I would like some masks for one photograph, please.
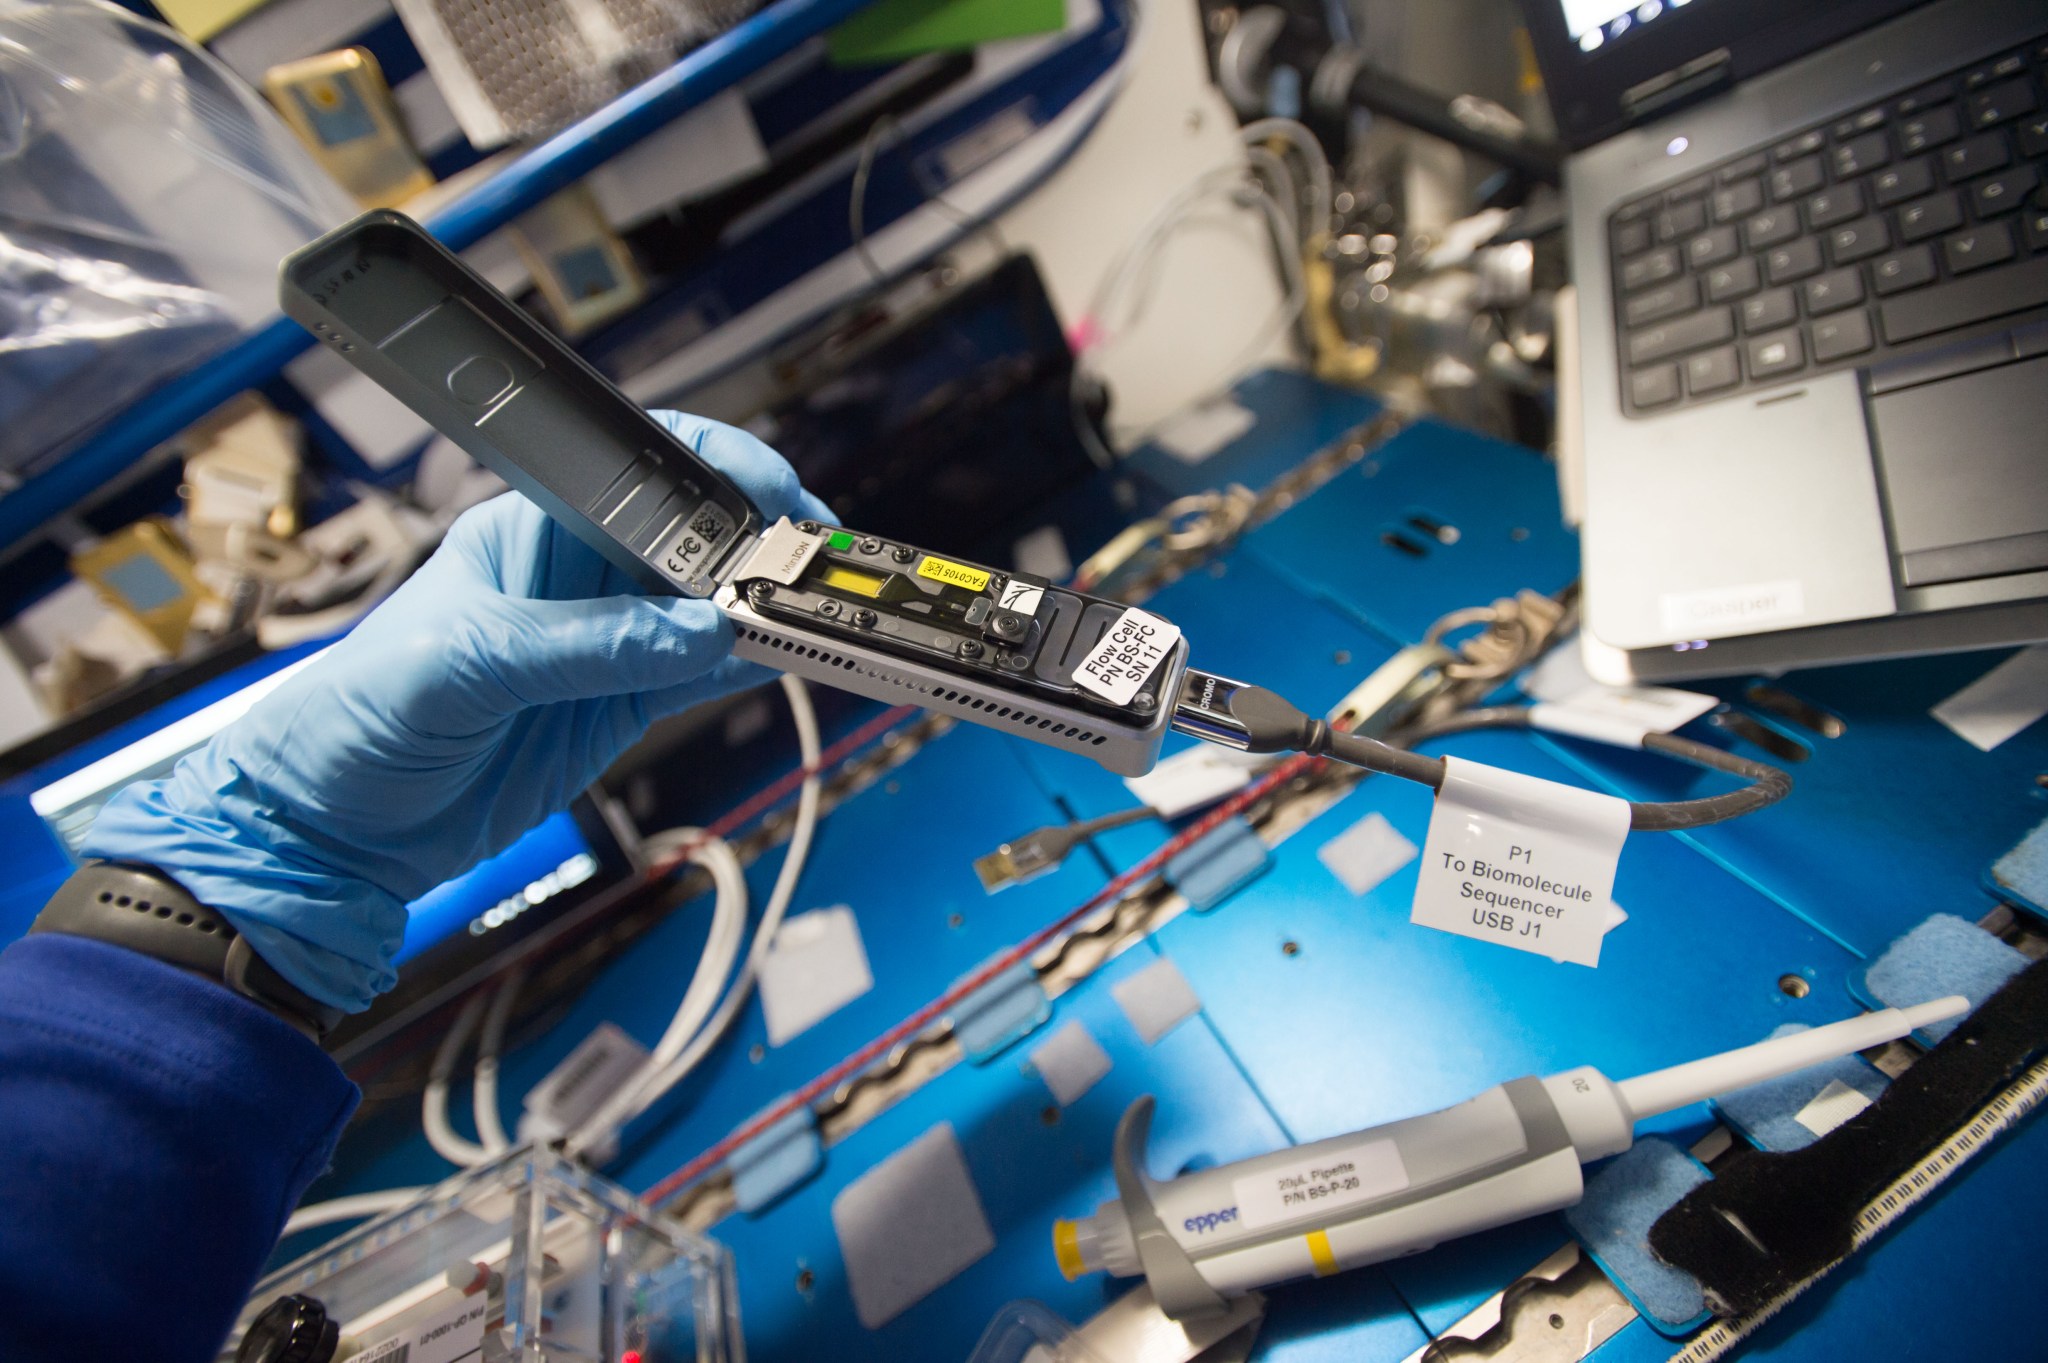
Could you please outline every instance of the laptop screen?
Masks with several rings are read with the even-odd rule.
[[[1564,19],[1566,30],[1582,52],[1590,54],[1607,44],[1647,32],[1651,25],[1695,1],[1691,0],[1556,0]],[[1698,0],[1709,4],[1713,0]]]
[[[1524,15],[1563,141],[1580,149],[1669,111],[1692,99],[1703,98],[1868,28],[1926,0],[1651,0],[1523,0]]]

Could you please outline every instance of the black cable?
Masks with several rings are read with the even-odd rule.
[[[1296,751],[1329,759],[1441,789],[1446,768],[1445,762],[1359,735],[1337,731],[1264,688],[1243,687],[1227,699],[1228,713],[1241,729],[1249,752]],[[1642,748],[1749,780],[1744,789],[1713,796],[1673,802],[1629,802],[1632,831],[1676,831],[1717,823],[1759,810],[1783,798],[1791,790],[1791,776],[1778,768],[1688,740],[1662,734],[1646,734]],[[1397,736],[1406,748],[1447,735],[1483,729],[1530,727],[1529,707],[1493,707],[1463,712],[1442,721],[1400,732]]]
[[[989,893],[1057,867],[1080,845],[1098,834],[1158,817],[1150,806],[1139,806],[1095,818],[1041,828],[1005,842],[993,852],[975,860],[973,868]]]
[[[1645,831],[1677,831],[1706,826],[1755,812],[1784,798],[1792,788],[1791,776],[1781,769],[1704,744],[1666,734],[1648,732],[1641,741],[1643,749],[1742,778],[1752,783],[1742,789],[1719,795],[1679,801],[1631,802],[1631,829]],[[1404,731],[1402,739],[1411,746],[1453,734],[1486,729],[1531,727],[1531,707],[1487,707],[1460,713],[1433,724]]]

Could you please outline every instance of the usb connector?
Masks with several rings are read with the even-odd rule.
[[[1096,834],[1155,817],[1152,809],[1140,807],[1109,815],[1065,825],[1043,827],[1008,842],[974,861],[973,867],[986,892],[992,893],[1056,869],[1082,843]]]

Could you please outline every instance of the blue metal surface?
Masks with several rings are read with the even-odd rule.
[[[807,1106],[794,1109],[733,1153],[725,1164],[731,1176],[735,1205],[742,1214],[757,1214],[788,1193],[822,1167],[824,1154],[814,1111]]]
[[[1554,467],[1536,452],[1424,420],[1403,431],[1373,457],[1336,478],[1314,496],[1247,537],[1246,550],[1300,586],[1391,638],[1414,643],[1439,616],[1455,608],[1486,603],[1524,588],[1553,593],[1577,577],[1577,538],[1559,523]],[[1388,543],[1387,536],[1423,551],[1420,555]],[[1416,523],[1443,527],[1432,533]]]
[[[1151,1150],[1154,1171],[1165,1175],[1196,1162],[1219,1163],[1271,1148],[1280,1139],[1252,1092],[1208,1030],[1192,1020],[1149,1047],[1139,1040],[1110,997],[1109,986],[1152,958],[1137,950],[1058,1003],[1060,1021],[1079,1020],[1113,1058],[1110,1074],[1050,1123],[1044,1114],[1052,1101],[1041,1081],[1024,1071],[1021,1058],[985,1067],[959,1066],[830,1150],[823,1175],[764,1217],[723,1222],[718,1232],[736,1252],[750,1357],[766,1363],[837,1356],[900,1359],[962,1360],[998,1305],[1021,1295],[1042,1300],[1067,1320],[1085,1320],[1120,1289],[1098,1276],[1067,1284],[1053,1265],[1050,1234],[1053,1220],[1087,1212],[1114,1193],[1104,1154],[1122,1110],[1142,1092],[1186,1093],[1191,1100],[1180,1113],[1155,1126]],[[998,1244],[990,1255],[877,1332],[866,1332],[854,1318],[830,1220],[830,1201],[852,1180],[941,1120],[953,1124]],[[1380,1303],[1391,1319],[1409,1326],[1403,1338],[1414,1348],[1423,1340],[1390,1296]],[[794,1287],[802,1266],[816,1275],[808,1296]]]
[[[1841,719],[1844,731],[1833,739],[1775,720],[1771,724],[1808,745],[1812,757],[1788,766],[1795,783],[1792,796],[1768,818],[1740,820],[1683,835],[1714,860],[1866,956],[1872,955],[1937,910],[1977,919],[1993,905],[1980,880],[1985,868],[2048,814],[2048,795],[2034,779],[2048,769],[2048,724],[2037,723],[1985,754],[1930,717],[1929,710],[2004,660],[2009,650],[1805,670],[1778,679],[1772,684]],[[1587,777],[1631,798],[1668,798],[1699,789],[1707,780],[1686,767],[1548,735],[1541,740]],[[1747,682],[1696,685],[1764,717],[1743,699]],[[1739,739],[1732,745],[1746,756],[1775,760]]]
[[[1131,452],[1123,464],[1171,497],[1236,483],[1258,490],[1294,468],[1309,454],[1328,445],[1382,410],[1382,404],[1369,396],[1330,388],[1312,377],[1293,370],[1267,369],[1248,376],[1234,387],[1227,401],[1251,413],[1257,421],[1248,431],[1198,460],[1184,459],[1153,442]]]
[[[1166,617],[1184,624],[1194,665],[1227,676],[1259,680],[1308,710],[1318,711],[1333,705],[1360,679],[1395,653],[1397,645],[1328,603],[1307,598],[1251,554],[1241,552],[1163,590],[1148,604]],[[1091,763],[1018,742],[1019,761],[1072,818],[1093,817],[1133,806],[1137,802],[1119,778]],[[1140,824],[1102,834],[1093,841],[1119,869],[1140,859],[1160,843],[1158,826]],[[1163,753],[1169,756],[1197,745],[1196,740],[1169,734]],[[1000,836],[1027,830],[1027,825],[990,831]],[[1286,624],[1275,628],[1283,610]]]
[[[970,1063],[987,1063],[1016,1042],[1031,1034],[1051,1018],[1053,1008],[1030,962],[1022,960],[955,1005],[951,1012],[954,1032]]]
[[[1871,950],[1935,908],[1983,906],[1982,868],[2042,815],[2040,798],[2014,789],[2041,767],[2035,731],[1988,755],[1964,748],[1924,712],[1991,663],[1978,657],[1794,675],[1781,684],[1836,710],[1848,732],[1822,741],[1788,802],[1709,836],[1635,835],[1624,849],[1614,897],[1628,912],[1592,971],[1409,925],[1415,865],[1355,897],[1315,857],[1321,844],[1373,811],[1421,846],[1431,797],[1417,786],[1372,777],[1274,851],[1273,868],[1210,914],[1184,914],[1053,1004],[1052,1026],[1079,1020],[1113,1058],[1109,1075],[1063,1111],[1028,1067],[1029,1042],[981,1066],[958,1064],[827,1151],[818,1175],[756,1215],[730,1217],[713,1232],[735,1248],[751,1356],[961,1360],[1001,1302],[1036,1296],[1070,1321],[1087,1318],[1117,1289],[1099,1277],[1064,1283],[1048,1249],[1051,1220],[1086,1212],[1110,1194],[1109,1138],[1120,1111],[1141,1092],[1160,1098],[1152,1164],[1160,1176],[1449,1104],[1501,1080],[1591,1062],[1617,1078],[1757,1040],[1784,1022],[1824,1023],[1856,1010],[1849,982]],[[1159,843],[1157,824],[1116,830],[1048,876],[987,897],[968,864],[1008,834],[1130,804],[1120,781],[1083,761],[962,726],[825,820],[795,908],[845,902],[858,914],[876,984],[869,993],[776,1050],[751,1007],[701,1074],[631,1136],[614,1175],[644,1188],[1089,893]],[[1199,664],[1268,684],[1312,707],[1327,705],[1445,610],[1570,578],[1571,540],[1558,529],[1548,467],[1531,454],[1427,425],[1262,531],[1222,567],[1178,582],[1152,603],[1188,631]],[[2048,1177],[2048,1138],[2037,1121],[1954,1179],[1895,1231],[1763,1332],[1748,1357],[1966,1357],[2034,1337],[2030,1246]],[[1563,1219],[1550,1215],[1468,1238],[1400,1262],[1277,1290],[1254,1357],[1274,1363],[1400,1360],[1568,1241]],[[941,1120],[955,1127],[996,1237],[995,1251],[878,1332],[854,1320],[829,1209],[852,1180]],[[680,911],[608,968],[548,1036],[506,1058],[505,1092],[522,1092],[604,1018],[649,1039],[661,1029],[704,939],[701,903]],[[1697,779],[1669,765],[1536,734],[1466,735],[1444,749],[1554,780],[1684,794]],[[1118,1010],[1109,987],[1164,953],[1203,999],[1204,1012],[1147,1048]],[[347,1151],[333,1193],[428,1177],[441,1169],[413,1136]],[[1417,561],[1379,543],[1378,528],[1418,510],[1461,532]],[[1597,1352],[1598,1363],[1668,1359],[1675,1346],[1638,1320]],[[1684,1146],[1710,1127],[1703,1104],[1646,1124]],[[1255,441],[1218,457],[1263,469],[1283,461]],[[749,877],[758,897],[774,873],[773,857]]]

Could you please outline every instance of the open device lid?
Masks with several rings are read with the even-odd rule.
[[[288,256],[279,268],[282,311],[623,570],[650,589],[702,598],[716,591],[760,528],[761,513],[731,482],[412,220],[388,209],[359,216]]]

